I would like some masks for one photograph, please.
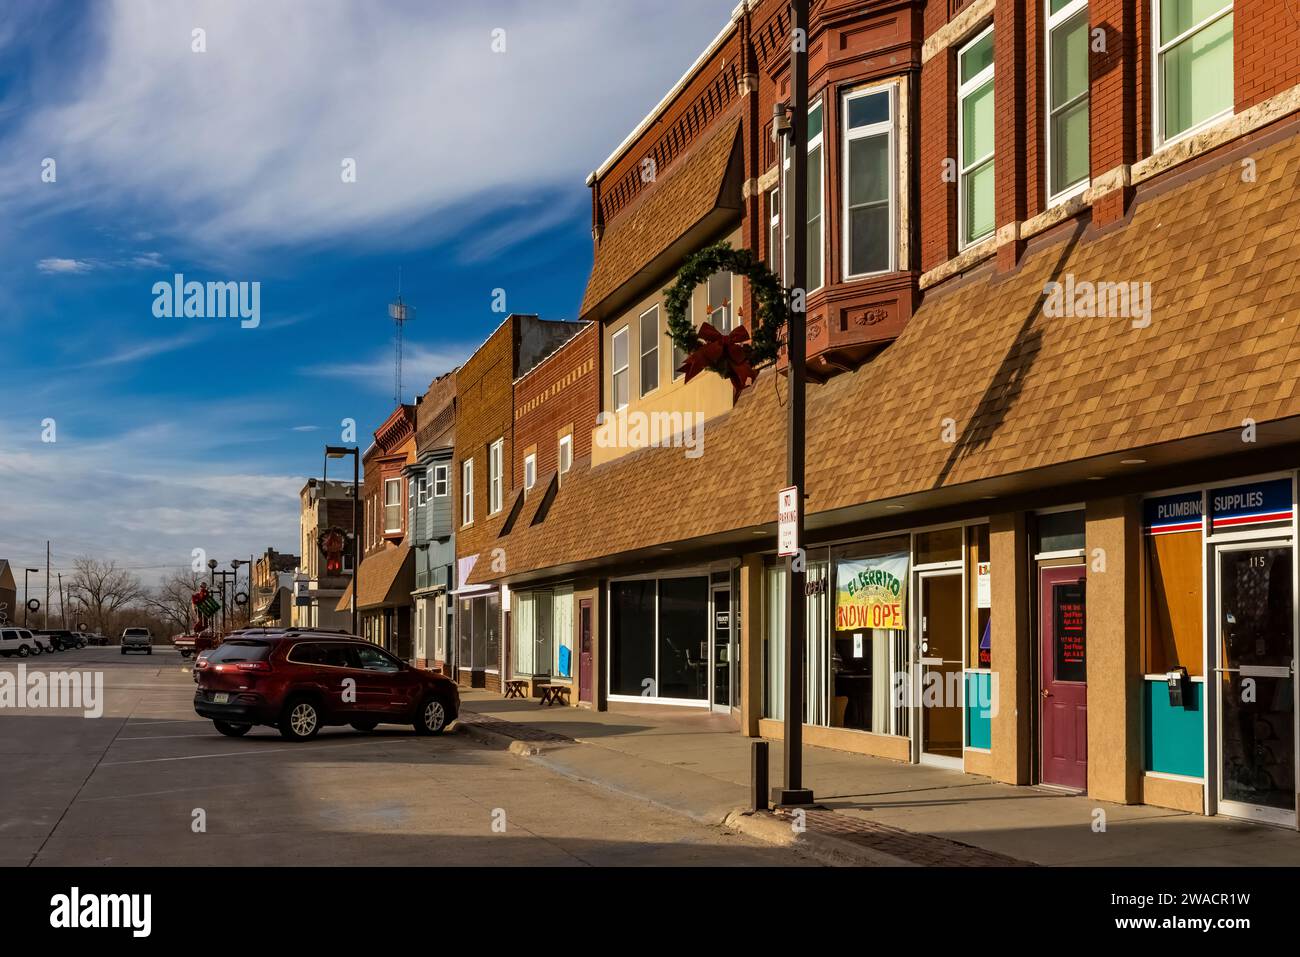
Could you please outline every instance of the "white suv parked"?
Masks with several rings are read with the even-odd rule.
[[[152,655],[152,637],[148,628],[134,627],[124,629],[121,640],[121,654],[125,655],[129,650],[136,651],[143,651]]]
[[[5,656],[16,655],[20,657],[26,657],[40,654],[42,649],[31,632],[26,629],[11,627],[0,628],[0,654]]]

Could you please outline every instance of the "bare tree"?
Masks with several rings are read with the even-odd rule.
[[[84,556],[74,559],[74,567],[69,588],[69,595],[80,601],[96,630],[104,634],[110,634],[109,629],[118,611],[135,602],[143,595],[143,589],[138,578],[113,560],[103,561]]]
[[[179,633],[189,632],[195,616],[191,598],[203,582],[201,576],[187,570],[179,570],[164,580],[150,592],[141,593],[139,600]]]

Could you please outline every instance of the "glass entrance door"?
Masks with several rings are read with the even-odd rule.
[[[1296,716],[1294,678],[1294,623],[1292,549],[1289,541],[1224,545],[1216,550],[1217,718],[1219,809],[1226,814],[1285,824],[1295,824],[1295,766]]]
[[[920,760],[927,763],[961,767],[963,753],[963,669],[962,576],[960,570],[919,573],[918,671],[920,683],[918,691]]]
[[[731,592],[729,587],[715,587],[712,592],[713,603],[712,650],[713,673],[712,678],[712,705],[714,710],[730,713],[731,707]]]

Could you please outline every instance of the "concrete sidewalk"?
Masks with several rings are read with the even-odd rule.
[[[1300,863],[1300,834],[1287,830],[1145,806],[1117,805],[1036,788],[1008,786],[979,776],[805,746],[804,782],[831,813],[810,813],[803,834],[777,815],[748,815],[751,741],[725,716],[654,706],[620,706],[620,711],[598,712],[566,707],[541,707],[536,700],[505,700],[487,691],[464,693],[462,729],[485,743],[509,748],[556,772],[713,824],[724,823],[764,839],[801,845],[804,850],[848,863],[989,865],[1014,864],[1113,866],[1294,866]],[[772,741],[770,774],[773,785],[781,782],[782,743]]]

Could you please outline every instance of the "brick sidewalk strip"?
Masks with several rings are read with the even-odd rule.
[[[572,743],[574,739],[570,737],[524,724],[481,715],[468,710],[461,710],[457,720],[463,724],[472,724],[515,740],[538,742]]]
[[[838,838],[920,866],[979,867],[1038,866],[1033,863],[930,834],[911,832],[829,810],[807,810],[805,820],[808,830]],[[789,811],[781,810],[776,813],[785,818],[792,817]]]

